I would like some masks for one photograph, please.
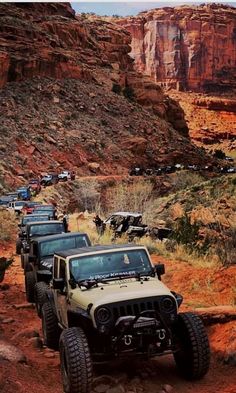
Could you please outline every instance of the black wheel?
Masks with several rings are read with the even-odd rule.
[[[46,346],[52,349],[57,350],[59,345],[59,341],[61,330],[58,325],[58,320],[51,303],[48,302],[43,304],[42,309],[42,328],[43,332],[44,342]]]
[[[19,255],[21,254],[22,242],[20,239],[17,239],[16,244],[16,254]]]
[[[210,362],[210,349],[207,334],[204,326],[200,318],[196,315],[189,312],[178,314],[178,321],[174,332],[178,349],[174,356],[178,369],[185,378],[193,380],[202,378],[208,371]]]
[[[43,282],[37,282],[35,285],[34,289],[35,291],[34,298],[35,296],[35,303],[38,316],[41,318],[42,314],[42,307],[44,303],[48,302],[48,299],[46,293],[49,287],[49,286],[47,283]]]
[[[73,327],[74,328],[69,328],[63,331],[60,338],[60,349],[61,371],[64,390],[65,393],[88,393],[91,391],[92,375],[92,362],[89,348],[87,339],[82,329],[81,328]]]
[[[32,268],[29,263],[29,254],[27,253],[25,254],[23,254],[23,263],[24,273],[25,275],[27,271],[28,272],[32,270]]]
[[[23,270],[24,268],[24,254],[21,254],[21,266]]]
[[[35,276],[33,271],[29,271],[25,273],[25,282],[26,298],[28,302],[33,303],[34,303],[35,299],[34,298],[34,289],[36,282]]]

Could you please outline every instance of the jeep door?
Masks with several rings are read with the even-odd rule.
[[[67,310],[69,302],[68,295],[68,288],[67,279],[66,264],[64,259],[61,259],[54,257],[53,268],[53,277],[56,278],[63,279],[65,283],[64,289],[62,290],[54,290],[54,299],[55,307],[57,311],[58,321],[65,327],[69,326],[68,325],[67,314]]]

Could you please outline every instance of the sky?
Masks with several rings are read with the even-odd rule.
[[[123,1],[115,2],[75,2],[71,3],[72,7],[74,8],[76,12],[80,13],[85,12],[85,13],[92,12],[98,15],[118,15],[123,16],[132,15],[136,15],[140,12],[150,9],[169,6],[173,6],[187,4],[197,4],[198,2],[193,1],[189,1],[168,0],[170,1],[154,2],[156,1],[146,2],[121,2]],[[236,2],[232,3],[225,0],[221,1],[221,3],[225,3],[230,4],[235,6]],[[200,1],[199,4],[200,4],[207,1]]]

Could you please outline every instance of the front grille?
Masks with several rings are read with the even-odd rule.
[[[135,316],[139,315],[142,311],[153,310],[158,311],[160,310],[159,306],[159,302],[157,300],[151,301],[153,300],[147,301],[128,302],[126,303],[121,305],[121,304],[112,307],[112,313],[115,320],[123,316]]]

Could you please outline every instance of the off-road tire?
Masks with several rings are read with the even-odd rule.
[[[21,254],[21,266],[24,271],[24,254]]]
[[[29,271],[25,273],[25,282],[26,298],[29,303],[34,303],[35,300],[34,295],[34,289],[36,282],[35,276],[33,271]]]
[[[177,344],[179,348],[177,352],[174,355],[175,360],[177,367],[182,375],[187,379],[194,380],[200,379],[208,372],[210,361],[210,350],[208,338],[205,328],[201,320],[197,315],[190,312],[178,314],[178,321],[175,327],[174,335],[175,335]]]
[[[19,255],[21,254],[22,242],[20,239],[17,239],[16,242],[16,254]]]
[[[36,283],[34,288],[35,294],[34,293],[35,300],[36,310],[39,317],[40,319],[42,316],[42,307],[44,303],[48,302],[47,291],[49,289],[49,285],[46,283],[42,281]]]
[[[29,254],[27,253],[25,254],[23,254],[23,262],[24,270],[24,274],[26,274],[26,272],[32,271],[32,268],[30,264],[29,263]]]
[[[61,370],[64,392],[67,393],[88,393],[91,391],[92,375],[92,361],[89,348],[88,343],[86,336],[81,328],[73,327],[67,329],[62,332],[60,339],[60,350]]]
[[[49,348],[56,350],[58,350],[59,344],[59,340],[61,332],[61,330],[58,325],[58,320],[53,308],[53,307],[50,302],[48,302],[43,304],[42,309],[42,327],[44,340],[44,344]]]

